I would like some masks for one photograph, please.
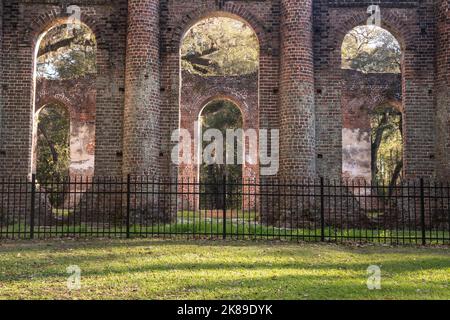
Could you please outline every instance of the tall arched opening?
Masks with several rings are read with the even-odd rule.
[[[42,180],[49,180],[53,178],[72,176],[94,176],[95,145],[95,93],[77,92],[86,88],[80,83],[92,82],[94,84],[97,70],[96,63],[97,45],[95,36],[90,28],[79,22],[58,21],[39,36],[35,50],[34,91],[34,105],[32,171]],[[44,112],[51,106],[58,105],[60,100],[64,102],[70,119],[70,125],[67,150],[58,150],[62,154],[68,155],[68,171],[64,165],[55,164],[54,168],[45,168],[44,158],[39,165],[37,152],[39,132],[39,118],[42,111],[40,103],[45,103]],[[49,130],[55,130],[56,126],[49,126]],[[48,132],[49,135],[58,135],[54,132]],[[55,159],[65,158],[59,155]],[[66,97],[71,96],[72,102]],[[80,101],[77,97],[84,97]],[[95,91],[95,87],[90,89]],[[57,168],[62,168],[58,172]],[[51,162],[49,158],[47,163]]]
[[[234,197],[229,193],[224,197],[217,197],[213,195],[223,194],[223,182],[225,178],[229,185],[238,185],[242,183],[243,175],[244,158],[243,154],[244,148],[242,144],[243,129],[243,117],[239,108],[232,102],[228,100],[213,100],[204,107],[199,116],[199,131],[202,143],[199,146],[198,154],[203,161],[198,167],[198,180],[201,186],[200,199],[200,209],[240,209],[242,204],[242,197],[236,192]],[[235,191],[237,191],[241,188],[235,188]]]
[[[404,147],[402,135],[403,130],[402,99],[402,70],[403,52],[399,42],[389,31],[377,26],[366,25],[355,27],[346,35],[342,44],[342,69],[345,86],[343,94],[343,129],[342,133],[343,149],[343,178],[350,180],[356,180],[388,185],[399,183],[404,168],[403,163],[403,151]]]
[[[237,16],[224,13],[215,13],[193,24],[186,32],[183,37],[180,50],[181,80],[180,97],[179,128],[189,132],[193,141],[196,134],[198,117],[207,103],[218,97],[231,97],[238,102],[241,109],[245,129],[259,130],[259,42],[256,34],[250,25]],[[179,178],[188,178],[192,180],[198,178],[198,168],[196,154],[193,148],[191,162],[179,164],[178,173]],[[244,176],[244,178],[258,178],[258,172],[254,172],[251,176]]]
[[[229,182],[235,181],[236,186],[244,181],[252,183],[256,183],[259,178],[259,168],[257,150],[254,155],[244,157],[244,162],[238,175],[229,175],[229,166],[220,170],[216,167],[206,167],[203,159],[199,157],[198,140],[200,128],[199,121],[205,115],[209,114],[210,108],[217,108],[221,106],[230,107],[231,112],[219,112],[221,121],[215,121],[209,129],[218,130],[229,127],[234,109],[236,116],[239,110],[241,125],[237,126],[247,133],[249,130],[257,136],[259,128],[259,68],[260,50],[258,36],[250,24],[234,14],[222,12],[214,12],[190,24],[183,36],[180,47],[180,64],[179,129],[189,134],[190,144],[189,156],[179,153],[178,174],[179,181],[187,181],[202,183],[205,179],[201,172],[211,172],[210,179],[213,175],[215,181],[223,180],[224,174],[229,176]],[[199,198],[192,195],[181,196],[179,207],[196,209],[207,204]],[[179,190],[190,193],[195,191],[183,185]],[[253,205],[257,202],[253,197],[253,201],[245,199]],[[212,206],[216,208],[224,205],[217,203]],[[250,193],[250,189],[242,192]],[[233,202],[240,202],[236,198]]]

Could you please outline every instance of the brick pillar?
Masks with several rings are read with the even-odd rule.
[[[3,103],[2,99],[3,75],[3,65],[4,64],[0,63],[0,144],[1,146],[2,138],[2,113]],[[0,2],[0,60],[3,56],[3,52],[2,48],[3,40],[3,28],[2,30],[3,22],[3,2],[4,1]],[[0,154],[0,158],[1,160],[1,156]]]
[[[32,107],[33,103],[32,92],[33,88],[32,84],[33,74],[33,54],[34,47],[29,43],[23,44],[27,41],[20,26],[24,24],[23,18],[20,14],[21,10],[20,4],[16,2],[9,2],[8,5],[3,4],[2,44],[2,51],[1,62],[3,68],[1,81],[2,91],[1,106],[2,120],[1,124],[0,157],[0,177],[16,176],[21,177],[27,176],[31,170],[32,121],[33,117]],[[12,21],[20,21],[20,23],[12,23]]]
[[[316,172],[315,159],[315,122],[313,58],[312,31],[312,0],[281,0],[281,22],[280,26],[281,36],[280,98],[279,114],[280,132],[280,172],[279,177],[291,181],[314,177]],[[264,195],[261,199],[262,209],[261,218],[262,224],[299,227],[299,218],[303,218],[303,211],[308,212],[309,205],[293,199],[292,207],[296,208],[294,216],[292,210],[288,210],[279,202]],[[286,187],[272,187],[270,179],[261,178],[263,182],[261,189],[262,194],[286,193],[290,192]]]
[[[160,143],[160,124],[159,117],[161,102],[160,96],[159,31],[159,0],[128,0],[128,19],[125,92],[124,133],[123,172],[139,175],[147,174],[158,175],[160,167],[159,163]]]
[[[131,180],[131,221],[141,221],[149,225],[155,223],[166,223],[172,221],[176,212],[176,204],[173,197],[174,187],[162,184],[155,186],[148,182],[158,181],[161,176],[160,154],[161,146],[160,132],[161,128],[160,121],[161,98],[160,93],[160,24],[160,0],[128,0],[128,22],[126,60],[125,90],[123,174],[137,175]],[[138,194],[147,194],[147,197],[139,197]],[[149,174],[151,178],[141,177]]]
[[[282,177],[296,178],[301,179],[315,176],[315,124],[313,48],[312,43],[313,34],[312,27],[312,0],[297,1],[287,0],[281,0],[281,63],[280,86],[280,169]]]
[[[437,4],[437,44],[436,61],[437,67],[436,86],[437,124],[436,122],[437,144],[437,176],[447,182],[450,177],[450,1],[446,0],[440,0]]]

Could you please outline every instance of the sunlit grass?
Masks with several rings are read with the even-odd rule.
[[[374,246],[352,247],[332,245],[253,242],[196,241],[190,242],[147,240],[74,240],[42,242],[9,242],[0,246],[0,299],[341,299],[450,299],[450,254],[447,248],[420,248],[416,247],[400,248]],[[382,274],[382,290],[368,290],[366,285],[367,279],[367,268],[371,265],[381,266]],[[71,265],[77,265],[82,269],[81,290],[69,291],[66,286],[68,274],[65,269]]]

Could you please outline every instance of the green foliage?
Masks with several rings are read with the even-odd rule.
[[[396,171],[401,170],[403,163],[402,155],[403,149],[402,126],[402,115],[398,110],[391,106],[387,105],[383,105],[375,109],[371,115],[372,139],[372,172],[376,172],[374,174],[375,183],[384,184],[396,183],[401,172]]]
[[[48,105],[40,111],[38,120],[36,176],[38,181],[43,183],[53,181],[60,181],[66,177],[69,173],[70,159],[70,124],[69,115],[66,109],[58,105]],[[55,197],[51,200],[54,205],[60,202],[58,195],[55,193]],[[59,191],[55,189],[54,191]]]
[[[217,129],[221,131],[224,141],[223,159],[226,161],[226,150],[228,147],[226,139],[226,130],[242,128],[243,122],[242,115],[238,107],[226,100],[219,100],[211,103],[206,106],[203,111],[200,119],[203,133],[209,129]],[[200,182],[208,184],[204,191],[218,194],[222,194],[222,185],[223,177],[226,176],[228,181],[236,183],[242,182],[242,165],[236,164],[221,164],[207,165],[203,163],[200,168]],[[235,205],[240,202],[235,197],[229,200],[227,207],[231,205]],[[238,145],[235,140],[234,152],[235,163],[238,155]],[[217,202],[214,206],[217,208],[222,208],[223,204]],[[208,201],[212,200],[216,201],[215,197],[208,195]],[[203,142],[203,151],[205,147],[212,142]]]
[[[50,29],[41,39],[37,56],[37,77],[56,80],[73,79],[96,73],[96,38],[89,28],[81,24],[63,24]],[[50,181],[59,182],[69,175],[70,157],[70,122],[68,113],[66,109],[57,105],[49,105],[41,109],[38,120],[36,172],[37,178],[43,188],[51,193],[50,200],[51,204],[56,207],[64,202],[62,184],[44,184]]]
[[[83,25],[72,25],[64,24],[55,27],[48,31],[43,38],[40,43],[37,61],[37,76],[50,79],[70,79],[96,73],[96,42],[95,37],[89,28]]]
[[[229,101],[225,100],[217,100],[210,103],[203,109],[200,119],[202,124],[203,130],[212,129],[210,128],[218,129],[225,135],[227,129],[234,128],[241,128],[243,120],[241,111],[236,105]]]
[[[342,45],[342,68],[357,70],[366,73],[401,73],[401,64],[402,54],[400,46],[398,42],[392,34],[382,28],[374,26],[360,26],[355,28],[346,35]]]
[[[259,63],[259,45],[257,37],[255,33],[247,24],[235,19],[220,17],[204,19],[191,28],[186,34],[182,42],[181,53],[181,59],[182,69],[191,73],[198,74],[205,76],[219,76],[249,74],[257,71]]]

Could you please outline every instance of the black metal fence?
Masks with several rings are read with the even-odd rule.
[[[365,183],[320,180],[300,181],[265,179],[235,183],[225,179],[216,185],[202,183],[188,179],[171,180],[142,177],[68,178],[60,181],[38,182],[34,178],[0,178],[0,239],[96,236],[103,237],[142,237],[146,236],[200,238],[259,239],[277,239],[297,241],[343,241],[426,244],[450,244],[450,187],[448,183],[427,182],[423,180],[405,181],[396,186],[372,185]]]

